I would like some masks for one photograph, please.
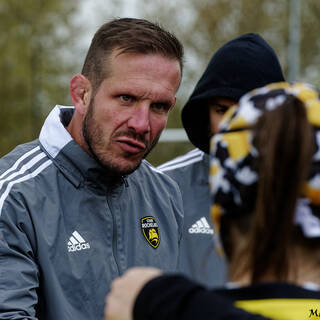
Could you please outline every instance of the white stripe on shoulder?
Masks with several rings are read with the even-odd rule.
[[[13,186],[14,185],[18,183],[23,182],[32,178],[36,176],[40,173],[52,163],[52,161],[50,160],[48,160],[45,162],[34,171],[16,180],[9,182],[5,191],[2,195],[0,199],[0,216],[1,214],[4,202],[10,191]]]
[[[178,163],[162,168],[161,167],[161,171],[164,172],[187,166],[194,163],[199,162],[203,160],[203,155],[197,157],[190,159],[190,160]]]
[[[163,174],[163,172],[158,169],[151,164],[147,161],[146,160],[142,160],[144,164],[145,163],[151,170],[161,174]]]
[[[165,169],[174,166],[172,165],[180,164],[184,167],[184,163],[190,163],[189,161],[193,159],[197,159],[201,158],[199,161],[203,158],[204,154],[204,152],[198,149],[194,149],[186,154],[178,157],[163,164],[157,167],[160,170],[167,170]]]
[[[22,161],[30,155],[39,150],[40,150],[40,147],[38,146],[26,153],[17,160],[12,167],[11,167],[2,174],[0,175],[0,179],[1,179],[6,176],[6,175],[12,171],[14,171]]]
[[[187,153],[188,154],[201,154],[204,152],[200,150],[201,149],[196,148],[192,150]]]
[[[20,170],[13,173],[4,179],[0,180],[0,189],[1,189],[4,183],[10,180],[11,180],[17,176],[25,173],[25,171],[29,169],[46,156],[47,155],[43,152],[42,152],[33,158],[28,162],[21,167]]]

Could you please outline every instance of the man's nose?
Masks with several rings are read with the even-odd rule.
[[[150,110],[148,105],[146,104],[142,104],[135,107],[128,121],[128,127],[141,134],[145,134],[149,132],[150,130]]]

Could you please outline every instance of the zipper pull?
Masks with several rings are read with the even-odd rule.
[[[125,185],[125,187],[128,187],[128,182],[125,176],[122,176],[122,180]]]

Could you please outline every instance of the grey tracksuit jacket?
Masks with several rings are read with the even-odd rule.
[[[168,177],[144,161],[136,171],[125,178],[122,183],[111,189],[107,185],[103,169],[76,144],[64,127],[62,122],[73,109],[57,106],[46,120],[38,140],[19,146],[0,160],[0,319],[43,319],[76,320],[103,319],[104,300],[112,280],[123,273],[128,267],[140,265],[155,266],[170,272],[177,269],[179,245],[182,229],[182,201],[178,186]]]
[[[178,157],[159,166],[158,168],[177,182],[180,188],[183,200],[184,214],[184,224],[179,265],[179,270],[190,278],[210,287],[215,287],[223,285],[226,280],[227,273],[225,260],[216,253],[214,246],[213,235],[214,231],[209,213],[210,209],[209,168],[209,156],[197,148],[180,157]]]

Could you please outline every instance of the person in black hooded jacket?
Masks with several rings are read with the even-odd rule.
[[[181,247],[179,271],[205,285],[214,286],[222,285],[226,279],[225,263],[222,258],[218,256],[213,247],[212,237],[213,229],[211,221],[208,217],[210,201],[208,177],[209,169],[209,138],[214,132],[210,132],[210,122],[213,127],[213,131],[217,132],[220,119],[230,106],[238,102],[241,96],[251,90],[273,82],[285,81],[282,70],[275,52],[259,34],[249,33],[236,38],[223,45],[212,57],[207,67],[182,111],[182,122],[190,140],[196,148],[185,155],[176,158],[158,167],[162,171],[167,174],[177,182],[182,193],[185,217],[182,243]]]

